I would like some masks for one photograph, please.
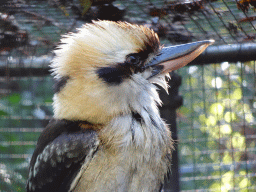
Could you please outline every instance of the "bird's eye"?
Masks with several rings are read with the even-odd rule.
[[[134,65],[138,65],[140,63],[140,59],[139,56],[135,55],[128,55],[127,58],[127,62]]]

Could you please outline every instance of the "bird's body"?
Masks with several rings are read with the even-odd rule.
[[[81,178],[82,182],[79,183],[74,191],[80,192],[87,188],[87,191],[132,191],[159,191],[164,178],[164,176],[170,164],[170,154],[171,140],[169,136],[169,132],[163,122],[159,121],[160,117],[151,112],[152,109],[146,109],[150,112],[142,111],[143,115],[139,118],[134,115],[125,115],[112,119],[108,125],[104,127],[98,132],[99,138],[105,144],[98,148],[98,150],[93,159],[84,172],[83,176]],[[155,125],[154,122],[158,122]]]
[[[120,22],[97,21],[92,24],[88,24],[81,28],[78,33],[71,34],[62,39],[62,44],[55,52],[56,56],[51,65],[56,79],[56,92],[53,99],[54,117],[39,138],[37,146],[31,160],[27,188],[27,192],[34,191],[41,192],[46,191],[63,192],[68,191],[77,192],[112,191],[129,192],[139,191],[151,192],[160,191],[164,178],[170,167],[171,151],[173,147],[170,130],[160,117],[157,107],[161,102],[158,96],[154,82],[167,89],[165,75],[169,71],[180,67],[175,64],[170,67],[165,63],[170,59],[167,53],[171,49],[161,48],[157,35],[152,31],[144,27]],[[185,60],[179,52],[174,54],[173,61],[178,61],[181,66],[189,62],[203,51],[212,42],[204,42],[194,45],[189,45],[189,51],[185,52]]]

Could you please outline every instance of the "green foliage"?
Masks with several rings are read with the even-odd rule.
[[[20,78],[14,81],[21,90],[19,93],[14,92],[3,96],[0,101],[0,191],[7,192],[13,191],[16,192],[25,192],[25,185],[27,177],[27,173],[29,158],[28,158],[32,153],[35,147],[36,141],[41,133],[33,128],[41,128],[46,119],[42,119],[35,113],[36,109],[40,109],[46,113],[50,117],[52,114],[52,108],[51,106],[53,93],[52,88],[53,83],[51,77],[38,78],[34,77],[26,78]],[[23,132],[22,128],[29,130]]]
[[[8,113],[2,110],[0,110],[0,116],[7,116],[8,114]]]
[[[91,7],[93,0],[79,0],[80,2],[81,7],[83,8],[82,15],[86,14],[90,7]]]
[[[256,119],[255,108],[256,104],[255,95],[255,62],[231,64],[225,62],[221,64],[203,66],[192,66],[181,69],[177,72],[183,77],[183,84],[180,89],[184,99],[184,105],[178,111],[178,126],[180,143],[179,147],[180,155],[180,167],[187,166],[197,167],[192,171],[182,173],[182,177],[187,179],[187,182],[182,182],[181,190],[208,189],[215,191],[232,191],[234,188],[239,191],[252,191],[256,186],[256,177],[250,174],[256,171],[255,167],[252,162],[254,162],[256,139],[248,139],[252,135],[256,135]],[[198,171],[200,166],[206,167],[204,171]],[[197,181],[192,179],[197,177]],[[184,140],[189,142],[182,143]],[[234,166],[237,164],[241,166]]]
[[[17,160],[13,161],[10,159],[6,160],[3,160],[0,164],[0,190],[4,192],[12,192],[10,191],[17,192],[25,192],[25,186],[27,171],[28,162],[24,162],[24,160]]]
[[[21,95],[16,93],[9,95],[7,99],[11,104],[18,104],[19,103],[21,99]]]

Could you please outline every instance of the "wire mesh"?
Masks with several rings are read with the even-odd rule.
[[[181,189],[185,191],[254,191],[256,187],[256,177],[255,172],[256,164],[255,157],[256,127],[255,114],[256,110],[255,101],[255,72],[256,68],[255,61],[244,63],[225,63],[203,66],[193,66],[178,70],[181,75],[188,76],[183,84],[181,88],[181,93],[184,97],[184,106],[178,110],[179,148],[180,156]]]
[[[71,31],[92,19],[107,18],[113,20],[123,20],[134,23],[145,25],[155,30],[159,35],[162,44],[177,44],[212,38],[216,40],[216,45],[255,42],[255,6],[248,1],[226,0],[163,1],[155,0],[140,0],[114,1],[103,5],[94,4],[83,14],[84,8],[79,0],[53,1],[24,1],[5,1],[0,3],[0,95],[0,191],[24,191],[24,186],[27,175],[28,163],[35,146],[38,136],[52,115],[52,79],[49,75],[48,65],[53,55],[52,51],[57,45],[62,34]],[[182,191],[255,191],[256,185],[256,164],[255,149],[256,135],[255,131],[256,101],[255,87],[256,69],[255,61],[231,63],[224,62],[219,64],[186,67],[177,71],[183,78],[181,93],[184,98],[184,105],[178,111],[179,148],[180,186]],[[247,5],[239,9],[238,2]],[[103,14],[108,10],[116,14]]]
[[[212,38],[216,40],[216,44],[224,44],[239,43],[248,41],[255,42],[255,24],[254,20],[255,14],[251,6],[246,13],[237,7],[240,1],[231,0],[215,1],[202,1],[198,0],[192,1],[152,1],[122,1],[119,3],[127,9],[127,20],[133,22],[145,24],[145,23],[159,33],[159,35],[165,42],[174,44]],[[137,4],[137,8],[133,6]]]

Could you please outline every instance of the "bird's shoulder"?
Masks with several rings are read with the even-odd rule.
[[[32,157],[29,170],[29,176],[27,184],[27,192],[37,191],[38,192],[44,191],[53,192],[61,191],[62,192],[69,191],[72,181],[75,178],[84,162],[89,162],[93,155],[97,150],[99,143],[97,132],[93,129],[93,125],[88,123],[85,129],[80,126],[81,122],[77,122],[64,120],[58,120],[52,119],[41,134],[38,140],[37,146]]]

